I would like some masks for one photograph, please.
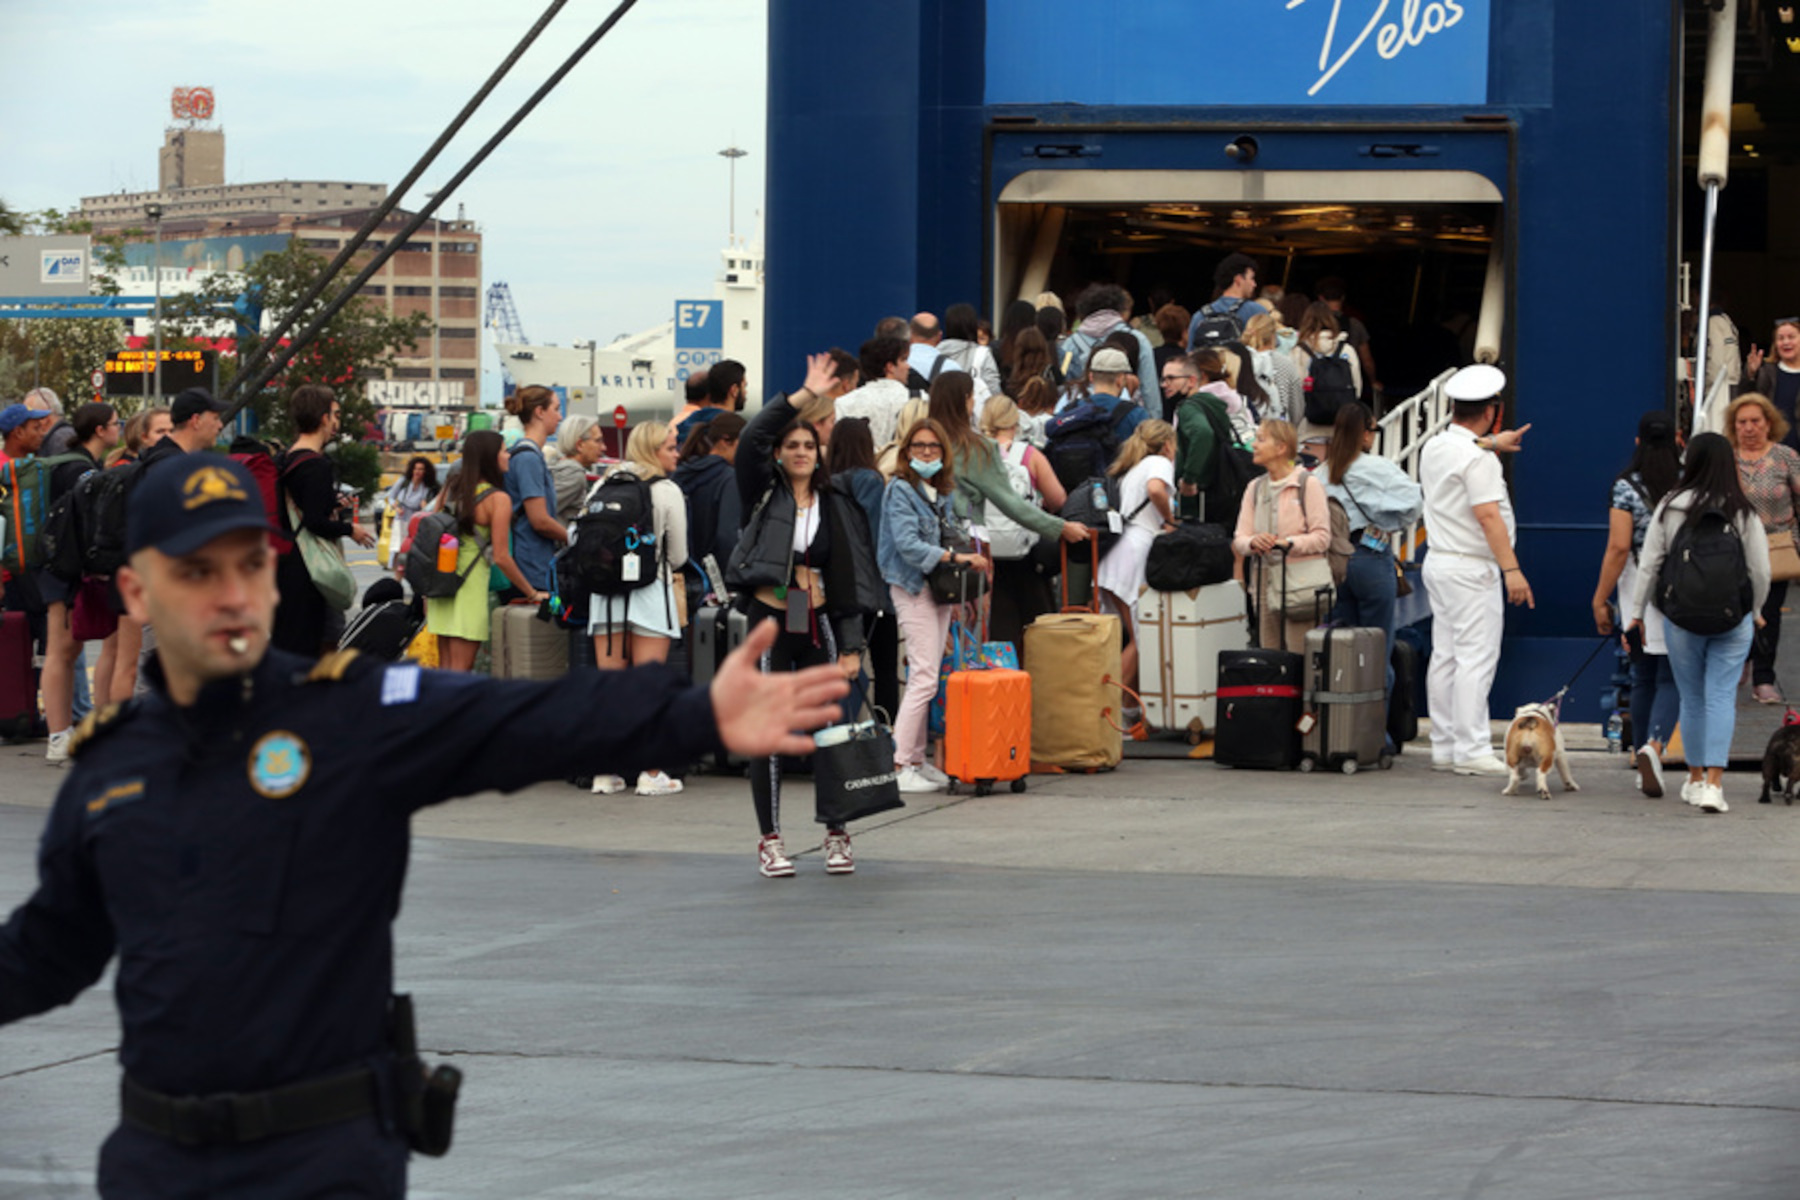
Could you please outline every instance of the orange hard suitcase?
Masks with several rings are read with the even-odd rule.
[[[1006,668],[956,671],[946,681],[945,732],[943,743],[944,770],[953,780],[948,790],[954,791],[956,780],[973,785],[977,797],[989,794],[997,783],[1010,783],[1014,792],[1024,792],[1031,764],[1030,742],[1032,715],[1031,678],[1025,671]]]

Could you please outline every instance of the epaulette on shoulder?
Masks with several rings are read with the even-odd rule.
[[[109,704],[92,712],[75,727],[71,734],[67,750],[71,758],[77,757],[94,742],[99,740],[107,731],[118,726],[133,710],[134,706],[127,702]]]
[[[320,658],[305,677],[304,683],[339,682],[344,679],[359,656],[359,651],[352,649],[334,651]]]

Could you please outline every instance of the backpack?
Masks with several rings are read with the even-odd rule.
[[[82,542],[81,573],[86,576],[109,577],[125,564],[126,505],[144,469],[141,464],[134,464],[91,472],[82,477],[70,493],[75,525]]]
[[[1232,578],[1235,566],[1231,532],[1220,524],[1183,522],[1170,532],[1157,535],[1150,544],[1145,565],[1145,583],[1153,590],[1161,592],[1184,592],[1224,582]]]
[[[44,566],[42,537],[50,515],[49,490],[54,469],[66,463],[91,460],[85,453],[75,453],[10,460],[0,465],[0,519],[5,525],[4,545],[0,545],[0,565],[15,573]]]
[[[1347,512],[1340,501],[1327,495],[1327,504],[1331,537],[1326,554],[1334,585],[1340,587],[1344,584],[1350,559],[1355,551],[1349,536],[1350,532]]]
[[[1119,442],[1115,427],[1118,418],[1114,411],[1103,409],[1091,400],[1086,400],[1053,419],[1047,427],[1045,453],[1055,474],[1064,487],[1071,490],[1093,476],[1104,475],[1117,454]]]
[[[1714,507],[1689,514],[1670,542],[1657,579],[1656,603],[1666,619],[1685,631],[1703,636],[1714,636],[1734,630],[1751,609],[1753,596],[1743,545],[1737,529],[1721,509]]]
[[[382,603],[364,606],[348,623],[339,642],[340,649],[352,650],[384,662],[397,662],[404,655],[424,623],[422,606],[403,600],[391,600]]]
[[[267,451],[230,454],[231,458],[245,467],[257,484],[262,497],[265,513],[268,518],[272,545],[278,554],[287,554],[293,550],[293,541],[283,533],[280,517],[279,481],[285,471],[278,468],[272,456]],[[303,455],[289,462],[306,461]]]
[[[1102,341],[1120,329],[1131,330],[1127,322],[1121,322],[1101,332],[1098,337],[1092,337],[1078,330],[1065,336],[1060,343],[1061,353],[1058,357],[1057,363],[1065,380],[1075,381],[1085,377],[1087,362],[1095,347]],[[1132,374],[1136,373],[1137,357],[1135,353],[1127,356],[1132,360]]]
[[[477,563],[485,562],[487,541],[476,534],[481,551],[467,567],[461,570],[442,571],[438,565],[438,552],[445,536],[461,539],[462,534],[459,516],[446,511],[425,513],[417,521],[404,563],[403,576],[414,595],[432,599],[454,598]],[[476,496],[477,503],[488,493],[484,491]]]
[[[1243,299],[1232,297],[1221,297],[1202,308],[1202,319],[1195,327],[1188,346],[1189,353],[1202,348],[1216,348],[1241,340],[1244,325],[1237,314],[1243,303]],[[1222,307],[1229,298],[1232,302],[1229,308]]]
[[[1341,406],[1358,398],[1350,363],[1342,355],[1341,346],[1328,355],[1317,354],[1311,347],[1302,345],[1309,358],[1309,373],[1304,382],[1305,403],[1304,416],[1306,421],[1317,426],[1331,427]]]
[[[985,522],[993,557],[1000,560],[1024,559],[1038,539],[1036,533],[1018,524],[997,506],[988,504]],[[1037,493],[1025,463],[1030,446],[1021,438],[1016,438],[1011,446],[1000,454],[1001,463],[1013,492],[1026,502],[1036,503]]]
[[[598,596],[624,596],[656,579],[663,551],[655,534],[651,484],[629,471],[615,471],[593,486],[584,513],[572,524],[568,547],[557,555],[559,583],[563,588]],[[644,566],[642,550],[654,555],[650,569]]]
[[[78,521],[78,511],[75,505],[75,488],[71,487],[52,503],[40,540],[40,547],[44,569],[57,579],[73,584],[81,581],[84,542]]]

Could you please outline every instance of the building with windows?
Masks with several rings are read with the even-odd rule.
[[[83,197],[77,216],[92,222],[94,237],[127,233],[126,263],[118,281],[128,294],[151,294],[159,279],[164,296],[193,290],[207,274],[242,271],[263,254],[282,251],[293,241],[328,258],[334,257],[388,195],[386,184],[289,180],[235,184],[225,183],[223,131],[172,127],[160,152],[159,190]],[[459,217],[453,220],[433,219],[422,225],[361,290],[360,295],[399,316],[423,311],[437,328],[381,379],[368,381],[370,399],[383,406],[451,408],[478,404],[480,361],[481,234],[475,222]],[[371,256],[399,235],[414,214],[397,207],[363,246]],[[138,320],[135,333],[148,334],[148,320]],[[151,206],[160,207],[160,223],[151,222]],[[266,314],[270,326],[280,314]]]

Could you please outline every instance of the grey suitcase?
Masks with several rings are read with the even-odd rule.
[[[1305,683],[1301,771],[1333,768],[1350,775],[1363,766],[1391,767],[1391,757],[1385,752],[1387,707],[1385,634],[1378,627],[1313,629],[1307,633],[1303,669]]]
[[[555,622],[538,619],[539,608],[529,605],[503,605],[492,612],[490,622],[490,642],[491,674],[493,678],[542,680],[558,678],[568,673],[569,665],[569,632]]]

